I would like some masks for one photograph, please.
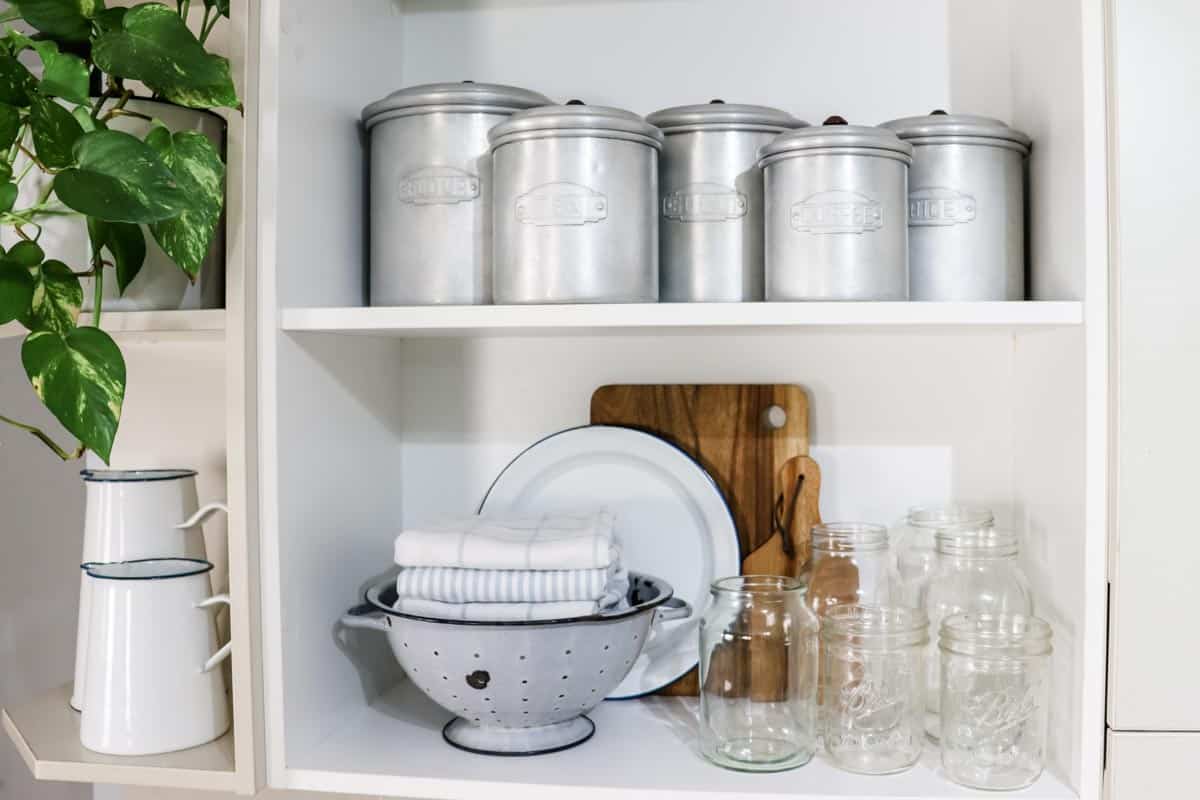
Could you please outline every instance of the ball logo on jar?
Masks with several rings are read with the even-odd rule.
[[[988,731],[995,732],[1010,730],[1017,728],[1034,717],[1039,708],[1037,700],[1039,687],[1036,683],[1029,683],[1022,686],[1010,686],[1003,689],[996,689],[976,692],[968,690],[962,698],[962,709],[968,723],[982,732]]]
[[[977,205],[976,199],[972,195],[942,187],[930,187],[913,190],[909,195],[909,225],[918,227],[935,226],[947,226],[967,223],[976,219]]]
[[[606,218],[608,213],[608,202],[605,195],[582,185],[566,182],[554,182],[541,185],[518,197],[515,204],[515,215],[518,222],[540,226],[580,225],[598,222]]]
[[[861,730],[883,731],[893,728],[900,722],[905,710],[905,688],[903,681],[875,680],[867,678],[841,687],[839,701],[854,728]]]
[[[666,194],[662,201],[662,214],[665,219],[681,222],[720,222],[738,219],[745,216],[749,204],[745,195],[730,187],[715,183],[693,183]]]
[[[884,218],[882,205],[867,195],[852,191],[835,190],[816,193],[793,205],[790,210],[791,225],[795,230],[816,235],[835,234],[862,234],[878,230],[883,226]]]
[[[452,167],[442,166],[430,166],[415,171],[405,176],[400,182],[398,188],[398,197],[401,202],[414,205],[444,205],[471,201],[478,197],[480,192],[480,182],[478,177],[472,174]]]

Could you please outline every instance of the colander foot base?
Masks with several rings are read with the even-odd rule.
[[[565,721],[549,725],[524,728],[506,728],[478,725],[457,717],[449,722],[443,729],[443,737],[449,744],[466,751],[479,754],[511,756],[529,756],[556,752],[573,747],[590,739],[595,731],[595,724],[587,717],[582,715]]]

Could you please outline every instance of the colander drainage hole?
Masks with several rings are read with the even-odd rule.
[[[526,685],[528,684],[528,680],[523,679],[521,682],[522,685]]]
[[[519,660],[526,660],[526,656],[524,655],[520,655],[519,658]]]
[[[556,712],[560,710],[560,708],[558,707],[554,707],[553,710],[554,711]]]
[[[565,655],[569,656],[573,652],[569,649],[565,650]]]
[[[610,649],[610,646],[607,644],[605,644],[603,648],[606,651]]]
[[[563,680],[567,680],[569,676],[567,675],[563,675],[561,679]]]
[[[442,678],[445,682],[446,681],[448,680],[448,676],[444,675],[443,674]]]
[[[435,650],[433,652],[434,657],[435,656],[439,656],[439,651]]]
[[[565,698],[565,694],[560,694],[559,693],[558,698],[561,699]]]
[[[605,670],[604,669],[600,669],[599,674],[604,674]]]
[[[639,637],[637,634],[634,634],[633,638],[635,642],[636,641],[640,638]]]
[[[522,698],[522,702],[526,703],[530,701],[529,700],[528,698]]]
[[[474,653],[474,658],[478,659],[479,657],[480,659],[480,654],[478,653]]]
[[[484,697],[484,701],[486,702],[490,702],[492,700],[488,697]]]
[[[527,715],[531,712],[526,711],[522,711],[523,715]]]

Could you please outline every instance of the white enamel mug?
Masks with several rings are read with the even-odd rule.
[[[81,727],[81,743],[85,748],[100,753],[125,756],[165,753],[194,747],[216,739],[229,729],[231,719],[224,676],[219,664],[231,653],[231,642],[219,647],[212,607],[230,603],[228,595],[210,596],[208,574],[213,564],[199,559],[149,559],[85,566],[92,589],[92,604],[88,646],[89,652]]]
[[[207,556],[200,525],[215,512],[228,510],[222,503],[211,503],[199,508],[194,470],[187,469],[89,470],[80,472],[86,487],[84,543],[81,562],[86,563],[106,563],[151,558],[176,557],[203,559]],[[74,685],[70,705],[76,710],[81,710],[85,689],[88,628],[90,616],[90,585],[85,575],[81,574]]]

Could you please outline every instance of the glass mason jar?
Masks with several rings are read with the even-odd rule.
[[[920,601],[920,588],[935,574],[937,565],[936,536],[937,531],[953,528],[970,528],[991,527],[994,523],[994,514],[987,508],[958,505],[940,506],[917,506],[910,509],[904,524],[892,539],[897,574],[900,582],[900,603],[912,607],[917,607]]]
[[[892,605],[898,591],[898,583],[889,553],[887,528],[881,525],[851,522],[818,524],[811,528],[811,555],[802,575],[808,586],[808,601],[811,608],[820,616],[833,607],[841,605]]]
[[[1032,785],[1042,771],[1046,754],[1050,691],[1051,627],[1043,620],[1020,614],[986,614],[956,614],[945,619],[940,627],[942,736],[942,764],[949,778],[965,786],[991,790],[1013,790]]]
[[[1018,563],[1018,541],[1014,532],[992,528],[961,529],[963,528],[940,529],[935,535],[938,558],[937,572],[921,589],[921,607],[925,610],[933,630],[939,630],[943,620],[953,614],[966,613],[1011,614],[1031,615],[1033,611],[1032,593]],[[936,741],[939,736],[940,671],[936,648],[932,643],[927,659],[926,732]]]
[[[723,767],[751,771],[778,771],[807,764],[815,752],[817,737],[815,713],[817,670],[818,620],[805,601],[806,585],[794,578],[759,575],[727,577],[711,583],[711,602],[700,623],[700,686],[701,746],[706,758]]]
[[[831,608],[820,621],[824,664],[821,724],[825,751],[835,766],[857,773],[886,774],[907,770],[919,760],[924,739],[925,683],[924,658],[929,638],[927,617],[922,610],[903,607],[861,606],[848,605]]]

